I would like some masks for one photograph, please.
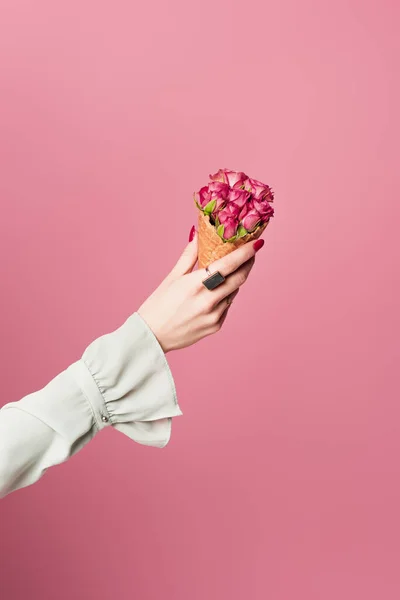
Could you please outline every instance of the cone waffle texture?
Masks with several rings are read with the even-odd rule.
[[[233,242],[224,242],[217,233],[216,229],[210,222],[209,217],[199,210],[198,213],[198,267],[203,269],[218,259],[223,257],[248,242],[259,238],[267,226],[268,222],[257,228],[256,230]]]

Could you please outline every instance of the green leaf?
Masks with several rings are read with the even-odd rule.
[[[244,225],[240,225],[237,232],[237,238],[239,239],[243,237],[248,234],[247,230],[242,226]]]
[[[205,214],[210,215],[213,211],[216,205],[216,199],[212,200],[203,208]]]
[[[217,227],[217,233],[223,241],[225,241],[223,235],[224,237],[224,224],[223,226],[222,224]]]

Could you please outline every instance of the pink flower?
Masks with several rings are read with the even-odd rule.
[[[231,188],[235,188],[239,187],[240,188],[243,184],[243,182],[247,179],[247,175],[245,173],[241,172],[231,171],[225,170],[225,175],[227,179],[227,182]]]
[[[248,179],[246,174],[242,172],[238,172],[225,169],[219,169],[219,171],[213,175],[209,176],[211,181],[227,183],[231,188],[240,188],[243,184],[244,181]]]
[[[243,207],[239,215],[239,220],[242,221],[243,221],[244,217],[254,208],[253,203],[254,202],[252,197],[250,196],[248,200],[244,206]]]
[[[225,170],[221,169],[219,169],[218,172],[213,175],[210,174],[209,177],[211,181],[218,182],[227,183],[227,179],[225,176]]]
[[[236,235],[238,226],[238,222],[236,219],[232,218],[228,218],[222,225],[224,226],[224,231],[223,235],[224,239],[228,240],[232,237]]]
[[[270,194],[270,190],[269,186],[258,181],[250,178],[249,181],[249,185],[250,183],[252,193],[255,199],[261,199]]]
[[[257,227],[267,223],[274,213],[274,208],[270,205],[274,198],[271,188],[259,181],[248,177],[245,173],[220,168],[214,175],[210,175],[210,181],[208,185],[203,187],[195,195],[195,199],[199,207],[210,219],[211,224],[216,226],[219,235],[226,241],[236,236],[240,238],[248,232],[254,231]]]
[[[220,182],[211,182],[208,187],[211,194],[212,199],[216,201],[216,203],[213,212],[215,216],[217,211],[224,207],[227,201],[229,194],[229,187],[227,184]]]
[[[220,224],[224,226],[224,230],[223,235],[224,239],[229,239],[235,235],[236,235],[239,223],[238,217],[239,211],[238,207],[234,205],[229,205],[218,213],[218,217]]]
[[[241,189],[231,189],[229,192],[228,200],[229,198],[229,203],[234,203],[237,207],[242,208],[245,206],[246,202],[249,198],[249,192],[246,191]]]
[[[214,195],[222,198],[227,199],[230,191],[228,184],[221,182],[217,181],[213,181],[209,183],[208,188],[210,192]]]
[[[262,220],[262,216],[258,213],[256,209],[251,209],[241,221],[244,228],[248,231],[252,231]]]
[[[274,209],[269,203],[266,197],[262,199],[254,199],[253,204],[254,207],[263,218],[263,222],[266,222],[272,215],[273,217]]]
[[[227,217],[233,217],[237,219],[239,218],[240,211],[241,209],[237,205],[233,203],[229,203],[223,210],[221,210],[218,216],[221,223],[221,217],[223,219]]]
[[[208,186],[205,186],[200,189],[200,191],[195,193],[195,200],[199,206],[200,205],[203,208],[211,201],[212,197],[211,193],[208,188]]]

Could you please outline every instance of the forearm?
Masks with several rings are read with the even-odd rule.
[[[111,426],[127,435],[138,443],[160,447],[167,445],[170,436],[171,418],[181,414],[176,398],[175,387],[165,356],[152,332],[138,315],[134,314],[117,330],[99,338],[89,345],[81,358],[56,377],[43,389],[27,396],[18,402],[8,404],[0,410],[0,496],[36,482],[49,467],[63,462],[83,447],[102,428]]]

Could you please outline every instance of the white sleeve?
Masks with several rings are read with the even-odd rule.
[[[77,452],[104,427],[111,426],[141,444],[159,447],[164,447],[170,439],[172,417],[182,414],[177,402],[174,381],[164,353],[155,336],[139,315],[135,313],[116,331],[98,338],[88,346],[81,359],[71,365],[41,390],[27,396],[17,402],[6,404],[0,411],[0,497],[37,481],[48,468],[64,461]]]

